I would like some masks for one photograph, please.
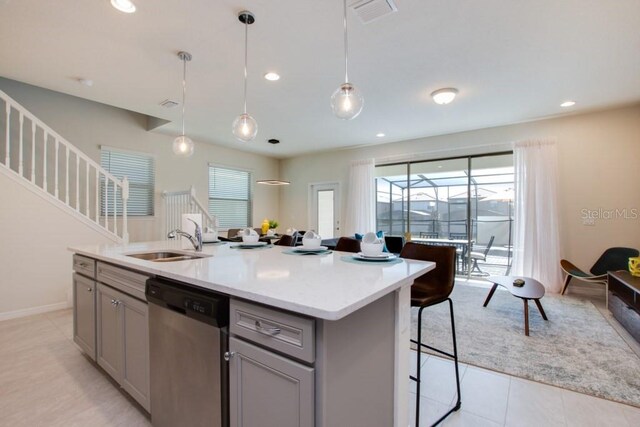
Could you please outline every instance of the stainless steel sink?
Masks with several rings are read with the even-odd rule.
[[[198,259],[211,256],[210,255],[200,254],[185,253],[181,252],[167,251],[158,251],[154,252],[141,253],[129,254],[126,255],[132,257],[139,259],[155,262],[172,262]]]

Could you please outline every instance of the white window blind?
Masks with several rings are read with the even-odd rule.
[[[155,170],[155,160],[151,155],[121,151],[101,147],[101,166],[119,179],[127,177],[129,181],[129,197],[127,207],[127,216],[152,216],[154,212]],[[105,189],[107,193],[109,215],[113,213],[113,184],[110,180],[105,188],[104,178],[102,178],[101,189],[101,213],[105,216]],[[116,201],[116,215],[122,215],[122,203],[120,191],[118,189]]]
[[[218,218],[220,228],[239,228],[251,226],[251,210],[252,206],[251,193],[251,172],[209,165],[209,212]]]

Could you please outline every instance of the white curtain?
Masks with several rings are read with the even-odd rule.
[[[556,140],[529,140],[514,143],[515,194],[514,243],[514,253],[512,274],[534,278],[544,285],[548,292],[557,293],[561,290],[562,278],[559,264],[560,260],[559,217],[557,195],[558,170]]]
[[[343,233],[342,234],[346,236],[351,236],[357,233],[365,233],[371,231],[375,231],[375,163],[374,159],[366,159],[352,162],[350,167],[347,198],[346,215]]]

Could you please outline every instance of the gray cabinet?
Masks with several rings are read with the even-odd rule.
[[[74,336],[74,342],[90,357],[95,361],[96,359],[96,340],[95,317],[95,291],[96,285],[95,281],[79,274],[73,274],[73,296],[74,318],[73,324]]]
[[[149,373],[148,308],[147,304],[117,290],[103,284],[99,282],[97,296],[97,363],[110,375],[143,407],[148,411],[150,409],[149,402]]]
[[[230,362],[230,427],[312,427],[314,423],[314,369],[231,336],[229,344]]]

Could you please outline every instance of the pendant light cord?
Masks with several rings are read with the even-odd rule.
[[[245,51],[244,78],[244,114],[247,114],[247,72],[248,52],[247,54],[248,48],[248,18],[249,20],[248,16],[245,23]]]
[[[343,0],[343,17],[344,35],[344,39],[345,61],[345,83],[349,83],[348,74],[348,47],[347,24],[347,11],[346,0]]]
[[[185,113],[186,109],[185,105],[186,101],[186,64],[187,60],[186,57],[183,57],[183,80],[182,84],[183,88],[182,107],[182,136],[185,136]]]

